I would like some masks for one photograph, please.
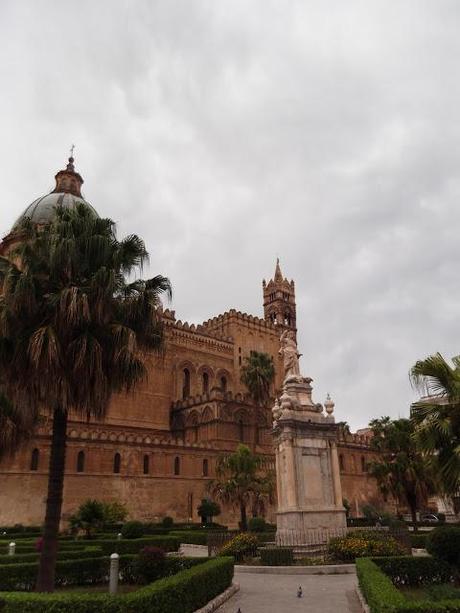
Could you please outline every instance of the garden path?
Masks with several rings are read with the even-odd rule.
[[[362,609],[355,592],[357,582],[356,575],[352,574],[342,575],[289,575],[240,573],[236,570],[234,581],[240,584],[241,590],[228,601],[218,609],[217,613],[237,613],[239,608],[242,613],[294,613],[298,612],[307,613],[362,613]],[[297,598],[297,590],[301,585],[303,594],[302,598]]]

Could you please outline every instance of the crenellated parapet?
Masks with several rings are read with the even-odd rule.
[[[223,329],[230,324],[239,324],[248,328],[257,329],[266,332],[272,332],[274,335],[279,336],[279,331],[276,326],[266,319],[233,309],[230,309],[229,311],[207,320],[200,326],[209,333],[211,330],[213,334]]]
[[[347,433],[339,430],[338,435],[338,446],[346,446],[364,448],[368,449],[371,445],[372,435],[370,434],[363,435],[355,433]]]

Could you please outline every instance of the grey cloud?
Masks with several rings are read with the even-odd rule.
[[[414,395],[407,374],[413,361],[439,349],[448,357],[460,353],[454,330],[460,301],[457,277],[459,208],[459,122],[460,82],[458,78],[460,8],[455,0],[403,2],[237,1],[141,1],[19,2],[5,0],[0,6],[0,126],[0,172],[3,201],[0,232],[5,233],[27,203],[53,187],[53,173],[63,166],[69,145],[75,141],[77,165],[85,180],[85,194],[100,212],[117,220],[120,234],[136,232],[146,240],[152,257],[148,272],[169,274],[175,288],[174,303],[179,318],[197,322],[233,306],[260,315],[262,308],[261,279],[272,275],[276,255],[280,256],[284,273],[296,280],[300,338],[305,371],[314,378],[316,398],[322,401],[329,390],[337,402],[336,415],[359,428],[375,415],[405,415]]]

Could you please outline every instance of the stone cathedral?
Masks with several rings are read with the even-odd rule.
[[[271,409],[254,405],[240,379],[241,366],[252,350],[267,353],[273,357],[276,373],[272,392],[274,397],[282,395],[283,367],[280,353],[280,336],[284,330],[295,334],[297,319],[294,282],[285,278],[277,261],[273,278],[262,282],[263,310],[260,316],[245,313],[233,308],[198,325],[180,321],[173,310],[164,309],[166,348],[163,356],[149,356],[149,379],[130,394],[113,396],[106,419],[101,423],[72,418],[69,423],[63,508],[64,521],[86,499],[118,500],[126,505],[133,519],[155,522],[168,514],[178,521],[198,521],[197,507],[206,493],[207,484],[214,474],[216,460],[219,454],[233,451],[241,441],[274,462]],[[0,464],[0,525],[41,524],[44,516],[50,441],[50,428],[44,424],[28,445]],[[366,464],[372,457],[367,430],[354,434],[340,433],[337,450],[342,494],[350,503],[352,514],[357,515],[364,504],[380,502],[375,482],[366,474]],[[36,224],[47,223],[57,205],[72,207],[79,202],[86,202],[81,193],[83,178],[76,172],[72,156],[66,168],[57,173],[55,190],[28,205],[21,217],[27,216]],[[0,243],[0,255],[6,256],[19,238],[16,229],[18,221]],[[224,509],[218,522],[236,526],[238,510]],[[268,510],[267,519],[274,522],[276,508]],[[339,412],[339,419],[346,420],[346,415]]]

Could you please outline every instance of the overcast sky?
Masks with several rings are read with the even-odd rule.
[[[174,287],[173,307],[179,319],[197,323],[231,308],[262,315],[261,279],[271,277],[279,255],[283,273],[296,281],[299,340],[304,373],[314,378],[315,401],[323,401],[328,390],[336,402],[336,418],[362,428],[373,416],[406,416],[414,395],[407,374],[414,361],[440,350],[447,358],[460,353],[459,331],[460,295],[459,261],[460,251],[460,3],[456,0],[371,1],[170,0],[92,1],[0,0],[0,140],[1,234],[5,233],[28,203],[54,188],[54,173],[64,166],[70,145],[75,142],[76,169],[84,176],[84,195],[100,213],[117,221],[120,235],[135,232],[144,238],[152,257],[148,273],[169,275]]]

